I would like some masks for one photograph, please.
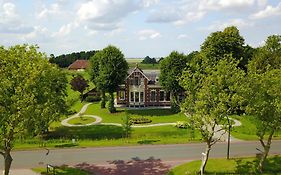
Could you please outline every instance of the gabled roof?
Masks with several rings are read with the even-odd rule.
[[[133,69],[129,70],[129,74],[126,79],[130,77],[134,72],[140,72],[147,80],[151,80],[144,74],[143,70],[138,67],[138,65]]]
[[[89,61],[87,60],[77,60],[71,64],[68,68],[68,69],[75,70],[82,69],[86,69],[89,65]]]

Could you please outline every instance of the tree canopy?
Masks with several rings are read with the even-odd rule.
[[[98,89],[99,89],[104,92],[108,92],[110,95],[109,108],[111,112],[115,112],[113,94],[117,89],[119,85],[123,83],[127,75],[128,67],[129,69],[128,64],[124,57],[124,56],[120,50],[114,46],[109,45],[109,46],[105,48],[101,51],[91,58],[91,67],[90,71],[94,82]],[[104,99],[103,97],[102,100]]]
[[[142,61],[141,63],[146,64],[156,64],[157,62],[155,58],[151,58],[148,56],[146,56]]]
[[[228,123],[223,122],[239,105],[241,98],[236,92],[242,79],[243,79],[245,73],[241,69],[237,68],[238,62],[233,59],[230,54],[228,56],[218,61],[217,65],[211,67],[207,64],[200,64],[195,60],[189,63],[187,69],[183,73],[181,81],[181,84],[184,88],[186,92],[185,102],[181,105],[190,116],[190,120],[194,123],[191,124],[200,131],[203,139],[206,143],[206,149],[200,172],[204,172],[211,148],[221,137],[215,137],[218,131],[219,125],[223,125],[222,128],[226,128]]]
[[[160,75],[159,79],[161,83],[161,84],[165,90],[171,92],[172,97],[172,101],[174,108],[178,108],[175,106],[179,106],[179,103],[178,94],[183,91],[183,89],[179,84],[179,78],[181,77],[183,69],[186,67],[187,60],[187,56],[186,56],[182,53],[176,52],[178,51],[174,51],[170,53],[170,55],[163,59],[160,63]],[[177,110],[175,109],[175,113]]]
[[[246,103],[246,112],[250,115],[255,116],[257,129],[257,135],[262,146],[263,150],[261,158],[258,167],[260,172],[262,172],[264,165],[266,159],[269,152],[272,140],[273,134],[280,128],[281,124],[281,57],[281,36],[275,35],[268,37],[264,46],[259,48],[253,58],[253,60],[249,63],[249,67],[247,77],[247,81],[243,84],[242,88],[242,93],[245,99]]]
[[[201,53],[204,53],[209,64],[216,64],[219,60],[223,58],[225,54],[232,54],[232,57],[238,60],[240,60],[239,67],[245,69],[249,59],[251,58],[253,53],[253,49],[249,46],[245,46],[244,39],[240,34],[238,29],[233,26],[225,28],[223,31],[220,31],[214,32],[209,35],[201,46]]]
[[[5,175],[8,175],[12,160],[11,154],[10,153],[13,147],[14,140],[20,136],[22,137],[28,134],[37,135],[46,132],[50,123],[51,122],[58,119],[62,113],[66,111],[65,99],[66,93],[66,86],[67,80],[64,74],[55,66],[48,63],[47,59],[45,55],[37,51],[37,46],[18,45],[8,48],[0,47],[0,120],[0,154],[5,158]]]

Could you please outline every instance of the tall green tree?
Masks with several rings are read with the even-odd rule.
[[[261,173],[263,171],[264,165],[268,155],[272,141],[272,137],[277,130],[281,128],[281,35],[274,35],[269,37],[266,41],[265,46],[258,48],[257,52],[254,56],[253,60],[249,64],[249,69],[247,77],[247,82],[243,85],[244,88],[242,92],[245,98],[247,103],[246,112],[251,115],[255,116],[256,120],[257,131],[257,135],[262,146],[263,150],[261,158],[259,162],[258,169]]]
[[[37,46],[18,45],[8,48],[0,47],[0,153],[4,158],[5,175],[8,175],[12,161],[11,151],[13,148],[15,139],[22,137],[28,134],[37,135],[46,132],[50,123],[55,120],[59,119],[61,113],[65,112],[66,104],[65,106],[66,86],[67,80],[64,74],[56,67],[48,62],[46,55],[37,51]]]
[[[187,97],[186,95],[185,101],[182,106],[184,108],[185,112],[189,114],[193,122],[193,126],[200,131],[203,139],[206,143],[206,147],[200,169],[201,174],[203,174],[208,160],[210,151],[213,145],[219,140],[221,135],[216,134],[226,127],[230,123],[223,122],[235,109],[239,107],[242,98],[236,93],[240,83],[243,78],[245,73],[241,69],[237,68],[238,62],[229,55],[225,55],[225,57],[218,61],[217,65],[213,66],[203,63],[199,60],[200,56],[188,63],[188,68],[184,71],[181,80],[181,84],[186,91]],[[224,125],[221,127],[218,125]]]
[[[262,73],[272,69],[281,69],[281,57],[280,59],[281,53],[281,35],[271,35],[273,36],[269,36],[265,42],[265,45],[259,48],[257,48],[257,50],[253,56],[253,60],[249,65],[251,71],[254,71],[258,73]]]
[[[215,65],[220,59],[224,58],[225,53],[226,54],[232,54],[232,57],[238,60],[240,60],[240,62],[238,66],[243,69],[246,69],[246,66],[251,58],[253,53],[253,49],[249,46],[245,46],[244,39],[240,34],[238,29],[234,26],[231,26],[226,28],[222,31],[218,31],[210,34],[201,46],[201,53],[204,53],[206,57],[209,62],[209,64],[213,64]]]
[[[98,51],[95,55],[90,58],[90,68],[88,70],[92,80],[99,91],[101,91],[101,108],[105,108],[106,103],[105,86],[106,82],[101,80],[100,77],[100,69],[101,65],[100,61],[102,58],[102,51]]]
[[[101,51],[96,54],[97,55],[92,58],[91,64],[92,62],[92,74],[95,82],[97,83],[96,86],[104,92],[108,92],[110,97],[109,98],[108,108],[110,112],[114,112],[117,110],[114,106],[114,97],[113,93],[117,90],[118,86],[123,83],[127,75],[128,67],[129,69],[128,64],[124,57],[124,56],[120,50],[114,46],[109,45],[109,46],[105,48]]]
[[[171,100],[172,105],[172,109],[175,113],[179,111],[179,103],[178,94],[183,91],[183,89],[179,83],[179,78],[181,77],[182,73],[182,72],[186,66],[187,61],[188,63],[187,57],[182,53],[176,52],[178,51],[174,51],[170,53],[170,55],[163,59],[160,63],[160,75],[159,79],[161,83],[165,90],[170,92],[172,97],[172,102]]]

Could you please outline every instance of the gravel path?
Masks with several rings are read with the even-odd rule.
[[[78,113],[68,118],[63,120],[61,123],[63,126],[72,127],[77,127],[95,125],[107,125],[122,126],[122,124],[118,123],[101,123],[102,119],[101,117],[93,115],[83,115],[87,109],[89,105],[93,104],[92,103],[88,103],[84,105]],[[94,118],[96,119],[96,121],[88,124],[80,125],[75,125],[67,123],[70,122],[68,121],[74,118],[80,117],[81,115]],[[226,142],[228,138],[228,132],[224,131],[221,126],[217,126],[216,125],[214,138],[220,138],[220,141]],[[143,128],[150,127],[163,126],[174,125],[177,123],[158,123],[156,124],[138,125],[132,125],[132,128]],[[234,121],[233,127],[240,126],[242,125],[241,122],[235,119],[230,119]],[[237,139],[232,136],[230,136],[230,137],[231,142],[235,142],[240,141],[242,140]]]

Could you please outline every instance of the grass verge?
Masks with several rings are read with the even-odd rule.
[[[58,175],[88,175],[90,174],[86,172],[86,171],[78,169],[79,168],[74,168],[66,166],[60,166],[55,168],[55,174]],[[34,168],[32,169],[33,171],[41,174],[42,175],[47,175],[51,173],[47,173],[47,172],[46,168],[41,167],[39,168]],[[52,172],[53,174],[53,171]]]
[[[206,167],[206,174],[257,174],[256,169],[258,161],[256,158],[234,158],[229,160],[225,159],[209,159],[209,160]],[[197,160],[198,161],[194,161],[184,164],[180,165],[171,170],[168,174],[169,175],[189,175],[197,174],[201,164],[201,161]],[[266,161],[265,167],[264,174],[281,174],[281,156],[272,156],[274,157],[269,157],[267,163]]]
[[[196,131],[193,139],[190,134],[192,130],[188,129],[180,129],[173,126],[161,126],[145,128],[133,128],[132,130],[131,137],[127,139],[123,137],[124,135],[122,128],[117,126],[113,126],[93,125],[95,126],[79,127],[61,127],[54,131],[49,134],[45,140],[41,140],[34,138],[19,140],[15,143],[15,149],[32,149],[37,148],[41,149],[42,147],[55,148],[78,147],[91,147],[114,146],[128,146],[132,145],[155,144],[181,144],[191,142],[200,141],[200,133]],[[72,142],[72,139],[75,139],[75,143]]]
[[[231,135],[235,137],[236,138],[244,140],[258,140],[258,136],[256,135],[257,131],[257,129],[255,123],[256,122],[253,116],[241,115],[243,116],[232,116],[230,117],[238,120],[243,124],[240,126],[234,127],[231,133]],[[277,131],[276,131],[273,137],[273,139],[281,139],[281,130]]]

